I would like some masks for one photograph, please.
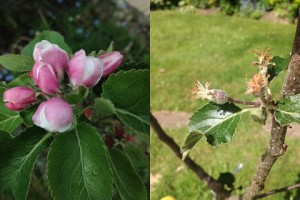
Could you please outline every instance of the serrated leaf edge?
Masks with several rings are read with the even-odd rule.
[[[78,132],[78,131],[79,130],[75,129],[75,132],[79,147],[80,153],[80,159],[82,162],[80,163],[83,163],[83,159],[82,156],[83,158],[82,151],[80,142],[80,138]],[[98,133],[97,129],[94,127],[86,123],[82,122],[77,125],[82,127],[82,125],[88,126],[93,129],[94,129],[95,132]],[[104,150],[105,148],[106,150],[106,154],[107,162],[109,158],[107,149],[106,148],[104,145]],[[84,168],[83,164],[81,164],[82,172],[83,173],[84,173],[84,169],[82,168]],[[86,185],[85,181],[86,183],[85,177],[83,177],[83,180],[85,187]],[[111,195],[113,195],[113,187],[111,187]],[[111,179],[111,185],[113,185],[113,176]],[[100,134],[99,136],[97,133],[97,135],[99,139],[100,141],[101,139]],[[89,196],[90,198],[90,195],[87,189],[86,189]],[[112,170],[111,169],[110,167],[109,170]],[[111,175],[113,172],[111,171]],[[104,142],[102,143],[104,144]]]
[[[238,126],[238,122],[239,123],[243,113],[244,113],[256,108],[245,108],[247,109],[242,109],[239,111],[229,116],[224,120],[223,119],[222,123],[227,120],[238,115],[240,115],[239,119],[238,120],[237,124]],[[203,134],[204,137],[205,135],[205,134],[216,126],[220,124],[219,122],[217,125],[211,127],[204,133],[201,131],[191,131],[189,127],[189,134],[193,132],[196,133]],[[189,121],[188,126],[190,126],[191,118],[196,115],[196,113],[204,107],[208,105],[207,103],[200,108],[190,117]],[[187,156],[190,152],[192,149],[192,148],[189,150],[185,150],[185,152],[182,152],[182,156],[184,153],[185,155],[183,158],[183,159],[187,157]],[[211,146],[215,146],[213,147],[220,145],[220,144],[224,144],[226,142],[222,142],[217,145],[212,145],[209,143],[207,143]],[[233,132],[235,133],[236,131],[237,126],[236,125]],[[195,143],[195,145],[193,147],[199,142],[202,137]],[[230,141],[229,139],[228,143]],[[234,134],[233,135],[234,137]]]
[[[124,74],[135,72],[134,73],[142,72],[151,71],[148,69],[132,69],[130,70],[121,70],[115,73],[112,73],[108,78],[106,81],[110,78],[118,75],[119,74],[123,73]],[[107,83],[105,82],[103,85],[104,85]]]

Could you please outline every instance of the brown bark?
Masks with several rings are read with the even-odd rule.
[[[258,199],[263,198],[267,196],[269,196],[277,193],[284,192],[292,190],[299,188],[300,188],[300,183],[297,184],[281,188],[276,189],[265,193],[259,194],[254,197],[254,199]]]
[[[208,187],[216,193],[216,199],[219,200],[223,200],[229,197],[231,192],[225,189],[223,184],[220,183],[212,177],[200,166],[196,163],[191,159],[191,158],[187,157],[186,158],[183,162],[203,181]],[[160,125],[157,120],[153,115],[154,114],[150,113],[150,118],[151,126],[156,134],[159,138],[159,139],[170,147],[170,148],[176,155],[179,159],[182,159],[182,155],[179,147],[170,136],[167,135]]]
[[[247,188],[246,192],[243,196],[243,200],[249,200],[254,199],[255,195],[262,191],[264,187],[265,181],[272,167],[278,158],[286,152],[287,146],[285,143],[285,138],[287,126],[281,126],[275,119],[272,115],[272,123],[271,136],[269,141],[269,145],[262,157],[257,170],[252,180],[251,185]],[[281,91],[281,98],[288,96],[294,95],[300,93],[300,31],[300,14],[298,20],[294,42],[293,46],[292,53],[288,67],[288,70],[286,75],[284,84]]]

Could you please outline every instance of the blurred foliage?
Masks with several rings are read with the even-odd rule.
[[[1,20],[0,25],[2,30],[1,35],[0,46],[1,54],[9,52],[18,54],[22,47],[26,45],[30,39],[43,30],[54,30],[59,32],[64,36],[66,41],[74,51],[84,48],[87,52],[99,49],[106,49],[113,40],[115,44],[115,48],[125,54],[126,61],[149,61],[149,35],[148,31],[149,25],[149,18],[139,13],[122,1],[84,0],[43,0],[39,1],[31,0],[8,0],[6,1],[0,1],[0,14]]]
[[[220,11],[228,15],[232,15],[237,14],[255,19],[259,19],[264,12],[272,11],[273,10],[278,17],[282,18],[286,18],[293,22],[298,15],[298,10],[300,6],[300,0],[183,0],[179,1],[161,0],[151,0],[151,10],[160,9],[172,8],[176,6],[181,7],[181,12],[189,14],[193,5],[194,10],[195,8],[206,9],[214,7],[218,7]]]
[[[150,8],[151,10],[164,9],[170,9],[175,7],[179,5],[178,4],[180,0],[150,0]]]

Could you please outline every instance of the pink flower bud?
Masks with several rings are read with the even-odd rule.
[[[53,69],[50,65],[42,62],[36,62],[33,67],[32,72],[32,76],[34,80],[34,81],[40,89],[44,92],[48,94],[54,94],[58,92],[59,92],[59,84],[57,78]]]
[[[106,76],[110,74],[118,68],[121,64],[123,59],[123,55],[118,52],[119,51],[116,51],[112,52],[106,53],[98,57],[103,61],[104,65],[103,76]]]
[[[33,50],[33,55],[35,62],[42,62],[50,65],[53,69],[59,81],[60,81],[64,78],[64,74],[68,66],[69,58],[67,52],[62,49],[57,45],[49,42],[45,40],[43,40],[35,45],[34,52]]]
[[[71,127],[73,118],[73,112],[71,106],[66,102],[60,98],[56,97],[53,97],[53,98],[47,101],[41,103],[32,118],[34,124],[47,130],[48,131],[52,132],[56,132],[57,131],[61,133],[66,131]]]
[[[5,105],[8,108],[12,110],[17,110],[15,111],[21,110],[29,106],[31,103],[35,102],[35,92],[33,89],[25,87],[15,87],[5,91],[3,94],[3,101],[6,102]]]
[[[70,81],[73,86],[76,86],[83,85],[90,88],[91,87],[95,86],[99,81],[103,73],[103,65],[102,61],[98,58],[87,56],[84,50],[79,50],[81,51],[76,52],[73,58],[70,60],[68,73],[69,75]]]

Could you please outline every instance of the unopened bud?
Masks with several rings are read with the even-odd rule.
[[[86,54],[84,50],[80,50],[75,53],[74,57],[70,60],[69,65],[68,72],[71,84],[75,87],[80,86],[78,85],[83,85],[89,88],[90,88],[94,86],[98,83],[102,76],[103,72],[103,63],[100,58],[98,58],[90,56],[86,56]]]
[[[228,96],[226,92],[222,90],[214,89],[209,89],[209,85],[211,84],[207,83],[205,84],[205,88],[199,81],[197,81],[197,85],[192,89],[193,98],[199,98],[206,99],[217,104],[221,104],[220,105],[227,103],[225,102],[228,102]]]
[[[84,113],[85,117],[91,121],[92,121],[92,117],[94,112],[94,110],[89,108],[85,110],[84,109]]]
[[[115,127],[114,132],[115,130],[115,137],[119,139],[125,138],[124,137],[125,132],[121,129],[116,127]]]
[[[5,102],[5,106],[10,109],[13,110],[18,111],[24,109],[30,105],[31,103],[35,102],[35,92],[33,89],[25,87],[15,87],[7,90],[3,93],[3,101]]]
[[[110,148],[114,146],[113,145],[115,144],[114,138],[112,136],[106,135],[104,138],[105,145]]]
[[[51,132],[55,132],[57,131],[61,133],[66,131],[71,127],[73,119],[73,112],[71,107],[68,103],[61,99],[57,97],[53,97],[52,99],[42,102],[39,106],[32,118],[34,124],[47,130]]]
[[[132,142],[133,138],[133,136],[131,135],[126,135],[125,139],[126,139],[127,142]]]
[[[111,52],[103,54],[100,56],[99,57],[102,61],[104,65],[103,70],[103,76],[107,76],[117,69],[121,64],[123,59],[123,55],[119,52],[117,51],[113,51],[115,52]]]
[[[222,90],[221,90],[213,89],[215,90],[211,90],[212,95],[213,99],[211,101],[217,104],[221,105],[226,103],[227,101],[228,103],[228,96],[226,92]]]

